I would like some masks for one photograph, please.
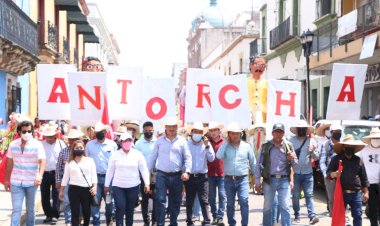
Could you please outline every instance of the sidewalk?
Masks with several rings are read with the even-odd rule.
[[[10,192],[6,192],[3,185],[1,183],[0,186],[0,226],[9,226],[11,221],[12,207],[11,197],[11,193]],[[40,195],[40,191],[39,188],[36,194],[36,211],[41,208]],[[23,211],[21,221],[21,226],[25,220],[25,200],[23,206]]]

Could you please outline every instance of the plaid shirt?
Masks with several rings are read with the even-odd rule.
[[[70,148],[68,147],[65,148],[60,151],[62,152],[60,152],[57,160],[56,169],[55,175],[56,179],[56,183],[61,183],[61,181],[63,177],[65,166],[65,164],[69,161],[70,157]]]
[[[333,142],[330,140],[328,140],[322,145],[321,150],[319,165],[320,163],[320,169],[322,173],[325,178],[327,177],[327,170],[331,160],[336,154],[335,153],[333,150],[333,146],[334,146]]]

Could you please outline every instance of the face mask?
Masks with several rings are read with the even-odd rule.
[[[346,155],[350,156],[354,155],[355,151],[355,148],[353,147],[345,147],[344,152]]]
[[[298,128],[297,131],[297,135],[300,137],[305,137],[306,135],[307,129],[305,128]]]
[[[131,148],[133,143],[131,141],[127,141],[122,143],[122,148],[127,151],[131,149],[129,148]]]
[[[380,139],[371,139],[371,145],[376,148],[380,147]]]
[[[96,138],[99,140],[103,140],[105,137],[105,133],[103,132],[98,132],[100,133],[96,133]]]
[[[148,139],[152,138],[153,134],[153,132],[144,132],[144,137]]]
[[[340,133],[333,133],[332,136],[334,140],[340,140],[342,134]]]
[[[325,130],[325,136],[328,138],[332,137],[331,136],[331,132],[329,130]]]
[[[198,142],[200,142],[203,136],[200,134],[192,134],[192,137],[193,141]]]
[[[21,134],[21,136],[24,141],[28,141],[33,137],[32,134],[33,133],[24,133],[26,134]]]
[[[78,150],[74,150],[74,156],[78,156],[77,157],[84,155],[84,150],[82,150],[76,149]]]

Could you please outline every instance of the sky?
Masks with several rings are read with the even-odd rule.
[[[96,2],[109,31],[114,34],[118,43],[121,52],[119,56],[119,61],[121,66],[134,66],[143,67],[144,76],[155,77],[169,77],[172,72],[173,63],[187,63],[187,43],[186,39],[193,19],[200,13],[209,6],[210,0],[104,0],[87,0],[87,2]],[[244,10],[250,10],[253,4],[255,9],[258,10],[258,0],[218,0],[218,7],[224,12],[231,15],[235,15]]]

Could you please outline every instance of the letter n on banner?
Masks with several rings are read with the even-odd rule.
[[[102,119],[102,114],[104,106],[104,94],[107,94],[106,83],[106,73],[81,72],[68,73],[70,99],[71,101],[70,107],[71,115],[71,124],[74,125],[87,126],[94,125]]]
[[[271,137],[272,128],[274,124],[280,122],[285,125],[285,132],[289,134],[289,127],[293,125],[298,123],[300,119],[301,101],[301,83],[297,81],[271,80],[268,81],[267,120],[267,136]]]

